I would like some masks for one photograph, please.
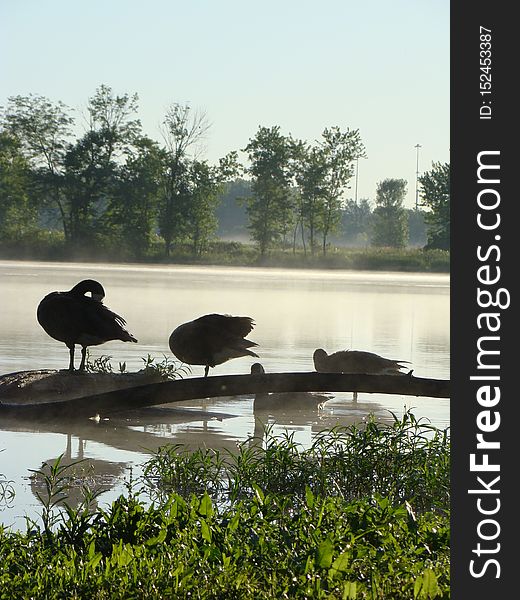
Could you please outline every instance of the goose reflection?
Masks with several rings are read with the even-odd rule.
[[[59,506],[67,505],[75,509],[87,503],[89,510],[94,510],[98,507],[97,497],[113,488],[121,477],[126,467],[125,463],[85,457],[86,440],[81,437],[77,438],[77,452],[73,453],[73,435],[68,432],[65,452],[59,456],[43,461],[42,466],[33,472],[30,485],[33,495],[44,504],[49,500],[49,493],[54,495],[51,500]],[[53,483],[54,487],[48,487],[48,483]]]
[[[287,392],[269,393],[265,393],[256,393],[254,399],[253,408],[255,412],[260,412],[291,409],[312,410],[321,409],[326,402],[334,397],[328,394],[321,394],[313,392]],[[257,362],[251,366],[251,374],[265,374],[265,370],[262,364]]]

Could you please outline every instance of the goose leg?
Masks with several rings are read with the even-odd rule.
[[[86,359],[86,355],[87,347],[83,345],[81,355],[82,355],[79,371],[84,371]]]
[[[204,377],[207,377],[209,372],[209,366],[207,365],[205,366]]]
[[[73,343],[70,347],[69,345],[69,354],[70,358],[69,362],[69,366],[68,370],[71,372],[75,371],[74,370],[74,357],[75,347]]]
[[[359,392],[355,391],[353,393],[353,401],[356,402],[357,402],[358,397],[358,393]]]

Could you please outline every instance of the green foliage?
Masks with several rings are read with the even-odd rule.
[[[317,245],[316,234],[322,234],[322,251],[325,256],[327,249],[327,240],[330,233],[337,230],[342,219],[343,195],[354,172],[354,160],[364,156],[365,151],[358,130],[341,132],[338,126],[323,130],[322,141],[313,146],[302,143],[295,144],[294,150],[295,154],[294,163],[295,178],[299,192],[299,213],[303,239],[303,227],[308,231],[310,251],[313,256]]]
[[[420,511],[446,507],[449,502],[449,438],[447,434],[415,418],[412,412],[406,412],[402,419],[395,417],[392,425],[380,424],[371,419],[363,426],[340,427],[317,435],[311,447],[305,450],[288,435],[279,439],[267,429],[263,440],[254,439],[239,446],[237,453],[228,454],[224,459],[218,452],[204,449],[193,452],[181,451],[180,446],[165,446],[147,463],[146,476],[150,488],[170,492],[206,492],[216,500],[231,502],[255,496],[255,486],[266,492],[290,496],[292,502],[304,498],[309,488],[313,494],[338,496],[348,501],[376,495],[384,496],[397,505],[408,500]],[[209,487],[201,487],[205,480]]]
[[[208,244],[207,252],[201,257],[193,256],[192,248],[187,244],[178,246],[168,259],[164,259],[164,242],[153,236],[151,246],[146,256],[141,258],[141,262],[154,263],[183,264],[291,268],[354,269],[385,270],[427,272],[450,272],[450,251],[435,250],[380,248],[342,248],[336,247],[325,256],[321,255],[311,256],[299,249],[295,250],[275,248],[265,257],[261,257],[258,250],[255,246],[234,241],[213,241]],[[99,237],[96,246],[83,249],[75,255],[66,244],[62,234],[55,232],[38,232],[21,240],[11,241],[0,241],[0,255],[5,258],[18,258],[23,257],[29,260],[76,260],[111,261],[118,260],[123,262],[132,260],[132,255],[127,253],[124,248],[107,244],[105,239]]]
[[[357,201],[351,199],[346,201],[341,216],[341,230],[345,237],[355,240],[362,240],[366,243],[369,231],[371,226],[372,212],[370,202],[367,198],[363,198]]]
[[[408,222],[406,212],[403,205],[404,198],[406,194],[406,181],[402,179],[385,179],[377,185],[376,206],[373,215],[373,226],[372,245],[377,246],[401,248],[405,247],[408,239]]]
[[[88,349],[87,349],[85,365],[85,371],[89,373],[102,373],[104,374],[113,373],[113,367],[111,363],[112,356],[102,355],[92,361],[90,357],[90,353]],[[122,364],[120,362],[120,372],[124,372],[127,368],[122,368]]]
[[[99,224],[97,218],[107,190],[112,181],[116,168],[110,157],[104,132],[94,131],[88,131],[74,144],[70,146],[64,160],[65,170],[63,188],[64,196],[63,205],[66,224],[67,239],[72,246],[79,247],[92,242]]]
[[[358,204],[344,199],[354,172],[355,161],[366,155],[359,131],[330,126],[323,131],[320,140],[310,144],[282,134],[279,126],[260,127],[244,149],[250,166],[242,167],[234,150],[213,166],[201,159],[201,148],[210,125],[203,111],[193,111],[188,103],[173,103],[167,110],[162,123],[162,145],[143,135],[137,114],[138,94],[117,94],[104,83],[95,90],[87,105],[88,122],[85,130],[72,139],[74,120],[68,107],[36,95],[10,97],[0,113],[0,250],[3,255],[23,258],[33,256],[49,258],[61,254],[57,236],[62,235],[65,241],[60,258],[75,260],[175,260],[195,262],[203,257],[212,262],[236,264],[236,255],[211,257],[211,249],[215,247],[215,233],[244,237],[248,228],[262,261],[270,261],[272,253],[292,247],[296,263],[300,246],[314,258],[320,245],[323,257],[335,251],[333,244],[353,243],[366,246],[373,222],[373,245],[403,248],[408,239],[406,214],[400,200],[404,194],[403,180],[386,180],[378,186],[377,206],[372,214],[367,199]],[[421,178],[429,232],[428,247],[449,249],[449,166],[434,163],[434,168]],[[424,233],[422,220],[411,219],[414,246],[420,244]],[[54,235],[52,249],[40,248],[41,241]],[[219,227],[218,218],[225,218],[230,222]]]
[[[186,222],[186,232],[192,248],[193,255],[200,256],[208,250],[209,243],[217,228],[217,222],[215,214],[216,208],[220,199],[219,194],[221,190],[221,180],[219,168],[210,167],[206,162],[194,161],[188,167],[187,181],[188,188],[187,193],[189,200],[183,217]]]
[[[1,111],[5,129],[19,140],[25,155],[31,164],[36,168],[40,168],[52,174],[58,174],[60,169],[73,122],[69,108],[61,102],[55,103],[42,96],[30,94],[29,96],[17,96],[9,97],[7,107]]]
[[[203,140],[209,128],[209,124],[204,113],[191,111],[189,104],[173,103],[167,110],[163,123],[163,136],[165,143],[165,157],[161,182],[161,194],[158,209],[158,220],[159,232],[165,243],[166,256],[169,256],[173,245],[183,242],[187,234],[187,224],[184,216],[188,210],[190,201],[189,186],[189,165],[198,146]]]
[[[61,455],[52,463],[45,462],[40,470],[30,470],[37,481],[43,485],[43,491],[36,491],[36,495],[43,507],[41,516],[45,538],[52,546],[54,542],[54,536],[56,529],[68,541],[77,542],[87,531],[91,524],[94,503],[96,498],[101,492],[90,488],[83,476],[81,487],[81,501],[75,510],[67,501],[67,494],[78,478],[77,466],[84,461],[80,460],[67,464],[62,463],[63,455]],[[37,523],[28,519],[28,526],[37,528]]]
[[[325,256],[309,256],[300,251],[295,253],[281,250],[271,252],[268,258],[261,259],[257,257],[253,264],[264,266],[291,268],[306,268],[372,270],[386,270],[420,272],[449,272],[450,266],[450,252],[438,250],[426,250],[411,248],[402,249],[390,248],[334,248],[334,252],[330,252]],[[243,261],[247,264],[251,262]]]
[[[260,126],[255,136],[251,139],[244,150],[248,155],[251,164],[248,171],[252,178],[252,188],[253,196],[245,200],[246,208],[249,218],[249,228],[252,238],[258,245],[261,256],[265,256],[274,243],[282,240],[288,233],[294,221],[293,207],[290,189],[290,183],[291,175],[289,162],[293,153],[291,141],[285,136],[281,134],[278,125],[270,128]]]
[[[429,208],[431,212],[426,213],[425,218],[428,228],[428,248],[435,248],[448,250],[450,246],[450,167],[448,163],[433,163],[431,170],[423,174],[419,179],[421,186],[422,198],[423,204]]]
[[[151,248],[157,216],[160,187],[164,158],[164,153],[155,142],[144,136],[135,139],[131,150],[128,154],[126,162],[119,167],[107,208],[102,221],[102,228],[125,249],[129,256],[141,260]]]
[[[144,372],[157,375],[161,378],[159,379],[170,380],[181,378],[190,373],[190,367],[187,365],[178,364],[172,357],[164,355],[161,361],[149,354],[146,358],[142,358]],[[92,361],[88,349],[87,352],[85,366],[86,372],[91,373],[110,374],[115,372],[111,362],[112,357],[107,355],[102,355]],[[118,362],[118,373],[127,373],[126,362]]]
[[[302,143],[298,148],[295,168],[296,174],[295,178],[298,186],[299,193],[298,197],[300,226],[302,230],[302,240],[305,249],[305,228],[308,235],[308,239],[311,255],[315,254],[317,243],[317,235],[324,225],[326,216],[326,200],[325,179],[327,175],[327,162],[323,151],[318,147],[309,147]]]
[[[29,96],[14,96],[9,98],[7,107],[2,110],[2,124],[5,130],[18,140],[22,153],[31,169],[35,205],[41,208],[50,204],[56,207],[61,218],[65,237],[68,235],[62,192],[65,153],[74,121],[67,106],[61,102],[55,103],[42,96],[29,94]]]
[[[162,360],[160,361],[148,354],[146,358],[140,359],[143,361],[145,370],[159,375],[161,379],[170,380],[181,378],[190,373],[190,369],[189,365],[180,365],[171,357],[164,355]]]
[[[14,501],[15,495],[15,491],[13,483],[11,480],[7,480],[4,475],[0,472],[0,510],[3,506],[10,505]],[[0,452],[4,451],[0,448]]]
[[[338,491],[325,455],[314,466],[314,481],[293,485],[292,468],[298,461],[290,438],[281,441],[279,446],[268,436],[264,454],[256,445],[247,460],[251,464],[239,477],[243,480],[242,491],[230,502],[223,503],[213,495],[223,460],[220,454],[202,449],[196,459],[187,457],[176,479],[179,491],[146,505],[139,492],[120,497],[106,509],[68,511],[55,524],[45,509],[43,531],[34,523],[27,534],[0,529],[0,597],[91,598],[198,598],[205,599],[338,598],[401,600],[405,598],[449,599],[449,516],[435,500],[422,510],[411,501],[373,493],[350,501]],[[415,479],[423,494],[424,465],[448,462],[449,450],[444,433],[431,429],[427,432],[408,414],[386,430],[372,422],[350,434],[358,440],[359,460],[376,463],[384,457],[395,478]],[[320,446],[328,447],[332,458],[340,459],[337,432],[321,434]],[[51,491],[65,473],[57,466],[52,474]],[[266,487],[267,473],[277,473],[278,484]],[[377,487],[382,471],[364,475]],[[285,486],[276,491],[284,471],[289,469]],[[329,481],[321,490],[315,480]],[[379,459],[369,459],[372,448]],[[437,476],[444,483],[443,467]],[[429,498],[417,498],[423,506]],[[170,464],[167,460],[163,466],[168,473]]]
[[[406,209],[408,219],[409,241],[410,246],[425,248],[427,240],[427,231],[426,222],[427,212],[420,209]]]
[[[14,135],[0,131],[0,239],[9,240],[19,240],[35,230],[37,213],[34,205],[30,200],[29,190],[31,185],[31,175],[28,162],[22,153],[20,142]]]
[[[337,127],[332,127],[324,130],[322,136],[323,140],[319,146],[320,150],[324,157],[327,168],[325,172],[324,189],[324,211],[320,228],[322,236],[322,252],[326,255],[327,245],[327,240],[329,233],[337,230],[341,217],[341,209],[343,205],[342,195],[354,173],[354,161],[366,156],[364,146],[361,141],[359,130],[347,130],[343,132]]]
[[[242,235],[247,231],[247,214],[243,205],[248,197],[252,195],[250,182],[243,179],[236,179],[224,184],[219,204],[216,209],[216,214],[218,222],[217,236],[224,237]]]
[[[140,135],[141,125],[139,119],[132,118],[138,111],[138,94],[132,94],[115,95],[111,87],[103,84],[96,89],[94,96],[89,99],[87,108],[90,120],[89,127],[90,131],[102,132],[106,141],[108,160],[112,159],[125,152],[128,144]]]
[[[138,139],[140,121],[132,118],[137,109],[137,94],[131,97],[126,94],[122,96],[115,96],[110,86],[101,85],[89,101],[88,108],[90,119],[89,128],[83,136],[70,146],[64,159],[65,171],[65,198],[64,205],[65,217],[68,222],[66,229],[67,238],[73,247],[81,247],[86,244],[94,242],[96,233],[102,230],[103,220],[102,216],[113,197],[120,169],[120,159],[124,154],[129,155]],[[135,166],[129,159],[125,166]]]
[[[66,260],[69,258],[65,248],[64,236],[61,232],[41,230],[38,229],[29,231],[24,235],[16,238],[16,239],[0,237],[0,256],[5,259],[48,260]]]

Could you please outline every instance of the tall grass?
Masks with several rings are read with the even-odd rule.
[[[407,411],[401,419],[393,415],[393,423],[382,424],[370,418],[364,426],[338,427],[318,434],[310,447],[305,449],[295,442],[291,433],[277,438],[267,426],[263,439],[252,439],[239,445],[236,453],[225,453],[205,448],[190,452],[177,445],[162,446],[147,464],[144,477],[150,493],[159,495],[173,491],[182,495],[206,492],[214,499],[231,504],[244,498],[251,498],[258,487],[265,493],[273,493],[290,497],[292,502],[303,499],[308,489],[317,496],[336,496],[348,501],[380,495],[386,497],[395,505],[410,502],[420,511],[439,509],[449,506],[450,478],[449,448],[450,442],[447,430],[439,430]]]
[[[449,598],[449,494],[448,485],[449,435],[418,420],[409,412],[388,426],[371,421],[364,425],[321,432],[309,449],[302,449],[290,435],[276,439],[268,427],[262,439],[250,439],[233,454],[204,449],[190,453],[180,446],[165,446],[149,461],[141,491],[130,482],[126,492],[107,508],[92,509],[93,491],[77,512],[67,506],[59,519],[52,513],[65,487],[68,467],[56,463],[47,474],[49,498],[43,499],[43,529],[32,523],[27,535],[0,528],[0,599],[22,598],[163,599],[325,599],[391,600]]]

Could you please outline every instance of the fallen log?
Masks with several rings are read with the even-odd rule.
[[[373,375],[303,372],[296,373],[270,373],[249,375],[229,375],[182,379],[136,386],[72,399],[33,404],[29,403],[17,404],[0,400],[0,415],[35,418],[103,418],[118,412],[134,410],[143,407],[211,397],[252,395],[271,392],[360,392],[448,398],[450,394],[450,381],[414,377],[410,374],[401,376],[391,375]]]
[[[112,373],[100,373],[74,372],[45,369],[46,370],[32,370],[22,371],[6,374],[0,376],[0,403],[7,404],[40,404],[45,402],[62,401],[104,393],[120,389],[167,381],[167,378],[150,369],[145,369],[136,372]]]

